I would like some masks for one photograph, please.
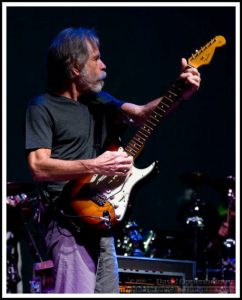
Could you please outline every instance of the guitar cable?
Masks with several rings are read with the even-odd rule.
[[[84,215],[83,216],[71,215],[64,213],[63,209],[62,211],[61,209],[60,212],[63,216],[73,218],[89,218],[98,219],[103,221],[108,222],[110,221],[110,217],[102,217],[98,216]]]

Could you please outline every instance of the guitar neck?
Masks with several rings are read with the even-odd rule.
[[[143,148],[146,141],[153,131],[155,127],[159,124],[160,120],[176,107],[181,99],[181,94],[184,89],[184,83],[179,80],[174,83],[162,98],[160,102],[152,112],[149,117],[140,128],[125,148],[125,151],[135,159],[139,155]],[[197,68],[203,65],[209,64],[217,47],[220,47],[226,44],[226,41],[224,37],[219,35],[214,38],[208,43],[199,50],[195,50],[197,51],[188,59],[188,65],[192,67]]]
[[[135,159],[139,155],[143,148],[148,138],[154,130],[157,125],[159,124],[160,120],[164,117],[175,108],[177,107],[181,99],[181,95],[183,90],[183,83],[179,80],[175,82],[163,96],[161,100],[151,113],[148,118],[138,130],[125,148],[125,151]]]

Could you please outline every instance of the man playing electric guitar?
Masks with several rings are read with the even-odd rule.
[[[120,120],[126,121],[132,119],[135,125],[141,126],[150,117],[155,119],[167,112],[165,108],[171,100],[161,97],[144,105],[140,105],[119,101],[107,93],[101,92],[106,76],[106,67],[100,57],[98,38],[93,30],[82,28],[67,28],[58,34],[50,46],[48,53],[48,69],[49,91],[32,99],[28,107],[26,115],[26,149],[28,153],[28,162],[34,180],[40,182],[44,192],[49,201],[46,217],[46,246],[49,254],[54,263],[54,274],[55,286],[54,293],[119,293],[119,287],[117,261],[112,230],[109,230],[110,220],[118,216],[113,215],[115,207],[110,202],[120,191],[119,182],[127,186],[128,178],[134,179],[136,170],[133,166],[133,161],[140,149],[136,152],[137,144],[142,145],[142,140],[146,135],[143,130],[147,130],[147,137],[152,126],[152,121],[141,128],[140,136],[124,149],[112,149],[102,152],[102,147],[109,132],[115,128],[115,121]],[[64,221],[54,209],[58,198],[66,184],[69,188],[70,194],[67,200],[74,208],[76,203],[79,208],[83,203],[85,208],[81,208],[82,220],[93,224],[91,220],[101,222],[108,230],[95,233],[86,229],[77,234],[69,224]],[[179,80],[181,86],[176,95],[179,99],[187,99],[199,88],[201,79],[197,69],[188,65],[186,59],[182,59]],[[102,210],[102,214],[95,216],[89,208],[93,204],[98,209]],[[87,195],[79,201],[79,196],[85,195],[86,187],[92,186],[95,180],[95,191],[88,190]],[[115,187],[111,192],[107,189],[109,179]],[[99,193],[99,187],[105,185],[104,193]],[[112,206],[112,211],[108,209],[101,209],[107,205]],[[170,94],[176,93],[171,90]]]

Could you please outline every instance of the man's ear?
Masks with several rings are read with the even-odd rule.
[[[78,64],[74,63],[72,66],[71,71],[71,77],[73,78],[80,75],[81,69],[80,71],[80,66]]]

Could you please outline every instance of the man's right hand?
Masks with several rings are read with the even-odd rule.
[[[131,171],[133,164],[133,157],[128,155],[126,152],[118,151],[107,151],[102,154],[96,158],[94,159],[94,163],[95,173],[105,175],[111,176],[114,175],[127,176]]]

